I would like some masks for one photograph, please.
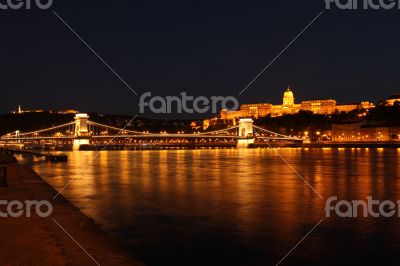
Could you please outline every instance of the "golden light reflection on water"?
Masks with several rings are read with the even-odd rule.
[[[262,195],[256,185],[266,185],[270,194],[279,191],[280,195],[285,194],[287,199],[299,196],[309,192],[295,173],[277,156],[273,150],[261,149],[233,150],[193,150],[153,151],[131,152],[127,151],[113,152],[102,152],[96,161],[88,165],[89,160],[94,156],[94,152],[74,152],[69,154],[71,161],[64,165],[52,164],[50,168],[48,164],[35,166],[37,170],[51,177],[51,183],[57,187],[62,187],[69,178],[77,174],[81,175],[69,188],[70,193],[77,190],[84,194],[90,195],[102,192],[107,193],[106,187],[111,183],[117,183],[123,195],[128,194],[133,181],[145,193],[175,193],[178,201],[186,196],[186,192],[189,188],[194,195],[201,197],[214,189],[221,189],[225,186],[232,189],[229,193],[209,194],[219,200],[232,194],[236,194],[238,200],[246,204],[255,196]],[[400,150],[338,149],[325,148],[316,149],[276,149],[318,192],[324,193],[337,190],[348,193],[349,188],[353,188],[359,194],[383,193],[384,181],[388,166],[388,160],[394,159],[390,170],[397,170],[399,159],[397,155]]]
[[[190,229],[205,234],[210,232],[211,228],[224,228],[226,234],[234,234],[236,239],[267,239],[283,246],[302,235],[309,225],[313,225],[324,216],[324,201],[319,198],[276,153],[277,152],[317,191],[326,199],[335,194],[342,199],[364,199],[370,195],[379,198],[400,199],[400,181],[398,177],[400,161],[400,149],[347,149],[343,148],[303,149],[281,148],[283,149],[225,149],[142,151],[116,151],[104,152],[88,166],[87,162],[94,156],[95,152],[69,152],[69,162],[65,164],[39,164],[34,166],[35,170],[54,186],[59,187],[66,183],[68,176],[72,173],[82,172],[63,193],[87,214],[113,232],[136,225],[151,227],[154,235],[144,235],[142,240],[162,236],[166,227],[172,230],[180,237],[185,238]],[[362,222],[351,225],[353,230],[360,235],[370,233],[373,222]],[[272,247],[265,243],[258,247],[268,253]],[[215,229],[214,234],[220,233]],[[182,225],[182,221],[189,223]]]

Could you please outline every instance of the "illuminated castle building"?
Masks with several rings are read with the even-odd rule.
[[[395,95],[391,96],[387,101],[386,99],[386,105],[388,106],[392,106],[397,102],[399,102],[400,104],[400,95]]]
[[[373,103],[366,102],[350,104],[338,104],[334,99],[314,100],[309,100],[296,104],[293,92],[289,87],[284,93],[282,105],[273,105],[268,103],[250,104],[245,104],[241,105],[239,110],[233,111],[222,110],[220,113],[220,119],[235,120],[241,117],[248,117],[259,118],[268,116],[275,117],[287,114],[295,114],[301,111],[310,111],[315,114],[322,114],[327,115],[344,112],[349,112],[358,109],[369,109],[374,107]]]

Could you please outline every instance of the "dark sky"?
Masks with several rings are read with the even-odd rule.
[[[131,87],[140,94],[150,90],[155,95],[176,95],[183,91],[193,95],[237,95],[325,6],[324,1],[264,1],[141,1],[123,0],[119,1],[79,0],[55,1],[51,10],[0,10],[1,35],[0,44],[0,61],[1,81],[0,112],[7,112],[20,104],[29,108],[63,109],[69,108],[106,113],[137,113],[138,98],[51,12],[56,10]],[[400,21],[400,10],[349,11],[331,10],[325,12],[270,68],[239,97],[240,103],[255,102],[281,103],[283,90],[289,85],[293,86],[296,102],[308,99],[332,98],[340,102],[378,101],[400,91],[399,85],[400,39],[398,26]]]

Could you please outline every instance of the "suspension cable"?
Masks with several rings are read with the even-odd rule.
[[[107,129],[111,129],[113,130],[127,132],[137,134],[145,134],[145,133],[137,131],[128,130],[124,129],[111,126],[102,124],[100,123],[89,121],[88,120],[88,124],[94,126],[102,127]]]
[[[273,132],[263,128],[253,125],[253,128],[256,128],[262,131],[278,136],[282,137],[286,139],[300,140],[302,140],[298,138],[285,135]]]
[[[48,131],[54,130],[60,128],[69,126],[75,124],[75,122],[72,122],[65,124],[57,126],[56,126],[49,128],[35,131],[24,133],[20,133],[19,136],[24,136],[33,134],[37,134]],[[13,133],[16,133],[14,132],[16,131],[12,132],[2,136],[2,137],[6,137],[10,138],[12,136],[6,136]]]
[[[198,134],[200,135],[204,135],[216,133],[222,132],[226,132],[226,131],[238,128],[240,126],[235,126],[230,128],[213,131],[200,133]]]

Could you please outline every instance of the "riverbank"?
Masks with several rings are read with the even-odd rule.
[[[0,250],[0,263],[8,265],[98,265],[141,265],[138,261],[116,244],[112,238],[89,218],[84,215],[68,201],[60,195],[53,201],[56,191],[49,185],[29,167],[7,160],[7,179],[8,187],[0,187],[0,200],[17,200],[23,202],[27,200],[48,200],[53,206],[53,212],[48,218],[42,218],[32,212],[32,217],[22,216],[18,218],[0,218],[0,222],[2,246]],[[6,206],[0,205],[1,212],[6,213]],[[86,251],[79,247],[80,244]],[[71,237],[75,239],[76,243]]]
[[[337,143],[329,142],[326,142],[322,143],[308,143],[302,144],[302,147],[311,148],[400,148],[400,143],[398,142],[364,142],[366,143],[358,142],[335,142]]]

